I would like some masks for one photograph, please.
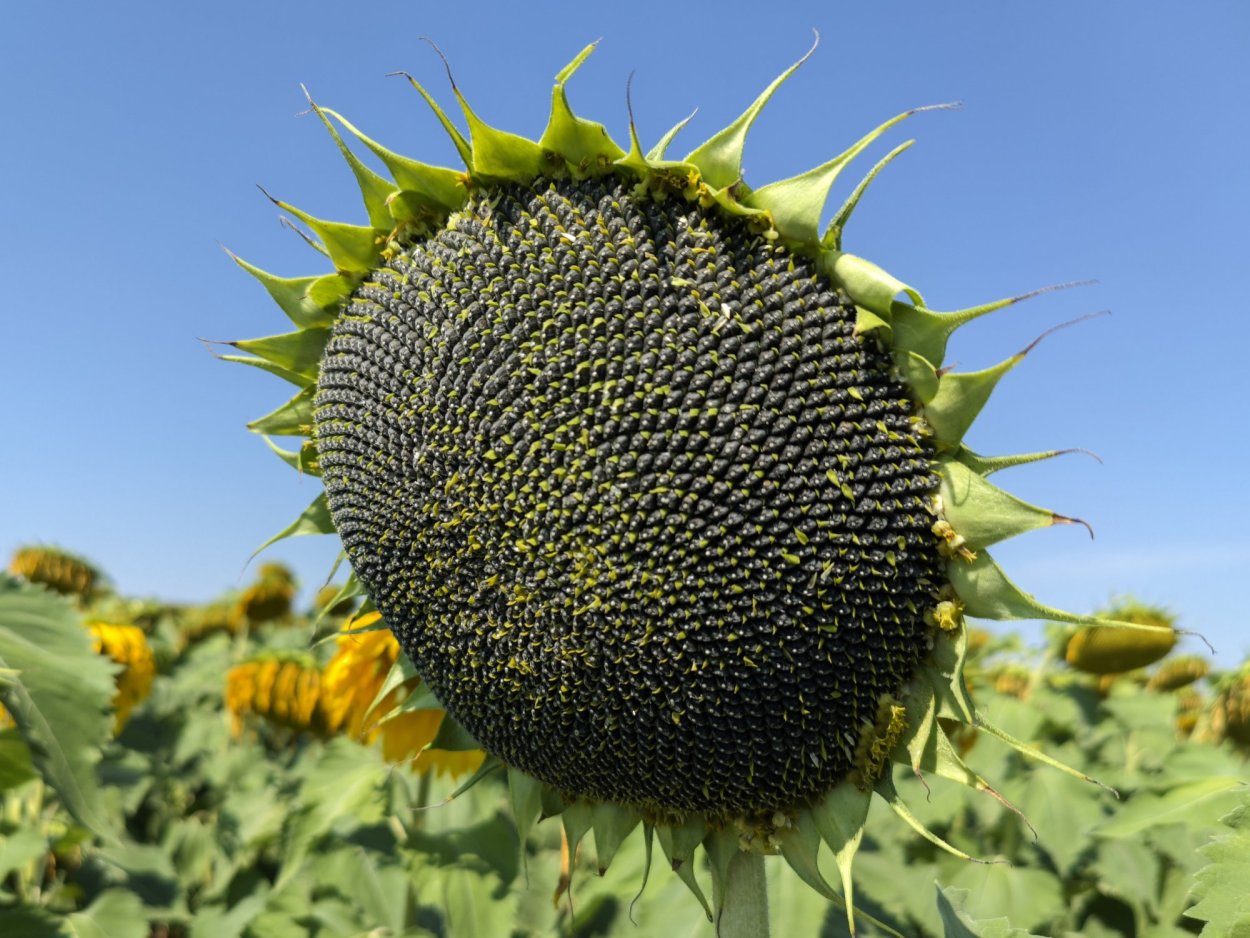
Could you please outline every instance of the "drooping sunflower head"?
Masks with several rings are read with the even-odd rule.
[[[94,565],[84,558],[59,548],[45,545],[28,545],[18,549],[10,559],[9,572],[59,593],[77,598],[79,602],[86,602],[104,583],[104,577]]]
[[[601,867],[634,826],[656,835],[681,875],[702,898],[689,856],[702,843],[721,887],[730,858],[741,848],[781,853],[813,887],[839,898],[814,870],[821,842],[834,851],[850,905],[850,865],[873,791],[925,836],[892,787],[892,762],[988,789],[954,752],[937,719],[976,725],[1038,755],[977,717],[964,687],[965,616],[1101,622],[1043,606],[1013,586],[984,550],[1001,539],[1073,519],[1021,502],[986,481],[990,472],[1057,454],[980,457],[962,439],[997,383],[1025,353],[977,373],[944,369],[945,344],[956,328],[1015,299],[951,313],[931,312],[916,291],[842,248],[842,233],[868,182],[909,143],[880,160],[821,233],[818,228],[829,188],[853,158],[913,111],[891,119],[825,165],[753,190],[741,178],[742,145],[752,123],[792,66],[734,123],[677,161],[665,158],[676,128],[645,154],[631,124],[628,150],[569,109],[564,86],[593,46],[557,75],[549,124],[537,142],[490,127],[457,95],[470,128],[465,136],[414,80],[463,157],[464,170],[437,168],[394,154],[332,111],[314,106],[359,180],[370,224],[358,227],[324,221],[278,202],[312,229],[336,269],[317,277],[279,279],[245,263],[297,326],[295,332],[234,343],[244,361],[288,378],[299,392],[252,429],[309,438],[295,453],[275,448],[288,463],[323,478],[326,490],[286,533],[337,532],[357,577],[438,699],[492,757],[485,768],[506,766],[521,831],[541,812],[561,811],[572,844],[593,828]],[[340,126],[384,163],[391,179],[375,174],[342,140]]]

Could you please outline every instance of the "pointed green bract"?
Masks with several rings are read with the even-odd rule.
[[[371,225],[376,229],[385,229],[391,226],[392,220],[388,207],[389,198],[398,190],[390,183],[364,164],[347,146],[325,112],[312,99],[306,88],[302,87],[310,105],[331,136],[356,178]]]
[[[291,213],[306,224],[318,235],[325,250],[339,272],[350,273],[366,273],[376,267],[380,257],[380,249],[378,245],[378,233],[374,228],[321,220],[287,203],[266,194],[274,204]]]
[[[1057,450],[1051,450],[1022,454],[988,457],[973,452],[965,446],[961,446],[954,457],[979,475],[986,476],[1002,470],[1045,460],[1073,453],[1084,453],[1098,460],[1098,457],[1087,450],[1076,448]]]
[[[914,144],[916,140],[908,140],[896,147],[874,165],[858,184],[834,216],[821,240],[823,246],[827,249],[838,251],[842,250],[842,237],[844,229],[867,189],[885,167]]]
[[[769,184],[750,193],[743,201],[749,206],[769,210],[777,230],[782,236],[799,242],[810,243],[818,241],[818,226],[830,189],[843,169],[874,141],[901,121],[915,114],[918,110],[909,110],[882,124],[856,142],[852,147],[822,165],[785,180]]]
[[[805,55],[773,81],[757,99],[734,122],[688,154],[683,161],[697,166],[708,186],[714,189],[722,189],[732,185],[740,180],[742,158],[746,137],[752,124],[775,92],[814,52],[819,37]]]
[[[391,75],[402,75],[424,99],[435,115],[453,143],[466,168],[472,168],[472,151],[469,142],[449,118],[438,103],[429,93],[413,76],[406,72],[396,72]]]
[[[565,88],[567,81],[596,48],[595,43],[585,47],[572,62],[558,73],[552,93],[552,107],[548,125],[539,141],[540,146],[561,156],[575,175],[592,175],[610,171],[611,163],[626,155],[624,151],[613,141],[602,124],[585,120],[574,115],[568,103]]]
[[[621,844],[641,822],[641,814],[636,810],[628,807],[605,803],[594,805],[591,821],[595,839],[595,847],[597,866],[600,875],[605,874]]]
[[[241,267],[259,280],[273,299],[293,323],[300,328],[326,325],[333,321],[333,311],[312,295],[313,287],[326,278],[317,276],[297,278],[279,278],[252,265],[227,250],[230,257]]]
[[[308,387],[301,390],[283,405],[270,413],[248,424],[249,429],[259,433],[275,436],[294,435],[309,435],[313,422],[313,401],[315,394],[315,387]]]
[[[415,196],[417,200],[435,210],[445,212],[453,210],[464,204],[467,194],[461,173],[451,169],[429,165],[394,153],[363,133],[336,111],[324,109],[325,114],[330,115],[374,153],[386,166],[399,189],[409,198]],[[395,193],[391,192],[387,200],[388,207],[394,201]],[[388,208],[388,214],[394,213]]]
[[[846,781],[835,788],[811,810],[811,817],[820,836],[834,854],[843,888],[842,896],[846,907],[848,928],[852,935],[856,933],[852,869],[854,858],[861,842],[872,793]]]
[[[323,490],[301,514],[297,519],[280,532],[271,537],[253,552],[254,557],[276,542],[292,537],[335,533],[325,494]]]
[[[1023,533],[1070,520],[1051,511],[1029,504],[995,486],[960,462],[947,459],[940,462],[941,494],[944,514],[968,548],[974,551]]]
[[[707,830],[697,831],[704,824],[700,818],[695,825],[687,824],[680,827],[662,825],[655,827],[655,834],[673,870],[702,906],[709,921],[713,920],[713,910],[695,876],[693,859],[694,851]],[[696,833],[698,837],[692,841]]]

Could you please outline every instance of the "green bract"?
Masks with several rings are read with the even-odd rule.
[[[814,170],[752,190],[740,176],[745,136],[764,105],[800,62],[780,76],[736,121],[678,161],[665,155],[681,124],[645,153],[631,124],[627,149],[569,108],[564,85],[594,48],[589,46],[557,76],[548,128],[536,142],[485,124],[452,85],[469,127],[464,136],[414,79],[466,164],[463,171],[431,166],[391,152],[333,111],[313,105],[359,181],[369,224],[328,223],[277,201],[312,230],[334,269],[320,276],[280,279],[244,262],[297,327],[290,333],[234,343],[238,360],[279,374],[299,391],[251,429],[316,441],[279,454],[295,468],[324,478],[327,490],[282,534],[339,533],[352,566],[435,695],[492,758],[482,772],[505,767],[522,838],[537,818],[560,814],[571,847],[592,830],[601,870],[635,827],[656,838],[675,869],[712,915],[691,859],[705,849],[719,908],[731,859],[742,849],[780,854],[807,883],[852,913],[851,868],[873,791],[919,834],[963,857],[917,821],[895,793],[889,763],[994,792],[955,752],[938,718],[982,728],[1026,754],[1084,778],[982,719],[964,688],[965,615],[1151,629],[1056,611],[1017,589],[985,551],[999,540],[1072,519],[1021,501],[987,481],[991,472],[1058,454],[981,457],[962,442],[997,383],[1026,353],[979,372],[951,373],[941,363],[955,329],[1024,296],[955,312],[933,312],[917,291],[843,248],[842,233],[869,181],[911,142],[895,148],[868,173],[822,234],[819,224],[831,184],[858,154],[915,110],[897,116]],[[341,127],[385,164],[390,179],[371,171],[345,143]],[[834,856],[843,885],[837,893],[818,870],[822,843]]]

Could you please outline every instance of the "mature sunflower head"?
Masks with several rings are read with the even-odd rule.
[[[655,834],[684,881],[703,899],[690,857],[704,845],[721,899],[729,863],[740,850],[779,852],[816,889],[851,906],[850,867],[873,791],[930,840],[893,789],[891,763],[989,789],[958,757],[937,718],[978,726],[1043,759],[978,716],[964,690],[965,616],[1099,622],[1043,606],[1009,582],[985,548],[1016,533],[1073,520],[1019,500],[986,481],[991,472],[1057,454],[981,457],[962,444],[966,430],[1023,351],[984,371],[957,373],[942,367],[947,340],[957,327],[1023,297],[947,314],[929,310],[917,291],[842,248],[842,231],[871,178],[911,142],[895,148],[866,175],[823,233],[818,229],[829,187],[855,156],[915,111],[896,116],[826,163],[793,178],[752,189],[741,177],[743,142],[756,116],[795,66],[783,73],[736,121],[678,161],[665,156],[680,125],[644,152],[631,123],[627,149],[569,108],[564,85],[593,49],[589,47],[557,75],[549,124],[537,142],[486,125],[452,85],[469,127],[464,135],[415,80],[464,161],[464,169],[437,168],[391,152],[333,111],[312,105],[357,176],[369,220],[363,227],[325,221],[277,201],[312,230],[334,271],[283,280],[244,262],[297,327],[285,334],[234,343],[236,359],[274,372],[299,388],[292,400],[250,426],[261,434],[307,437],[294,453],[269,444],[291,465],[323,478],[326,490],[285,533],[337,532],[356,576],[439,701],[507,772],[519,828],[559,811],[572,845],[593,829],[601,869],[635,826]],[[822,841],[834,852],[844,886],[840,897],[815,866]],[[339,127],[382,161],[390,179],[373,172],[345,143]]]

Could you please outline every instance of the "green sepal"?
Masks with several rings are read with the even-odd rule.
[[[874,181],[878,174],[896,158],[917,142],[913,139],[904,142],[896,147],[874,165],[872,169],[863,177],[832,219],[821,240],[825,248],[840,251],[842,246],[842,234],[846,225],[869,185]]]
[[[567,806],[561,815],[561,821],[567,840],[570,857],[574,856],[582,839],[592,826],[593,816],[593,806],[590,802],[580,799]]]
[[[646,155],[646,160],[656,162],[663,161],[668,148],[678,133],[685,128],[697,112],[695,111],[669,129],[652,148]]]
[[[725,902],[729,866],[733,859],[741,850],[738,835],[732,829],[723,827],[709,832],[703,842],[708,858],[713,884],[713,900],[715,920],[719,921]]]
[[[592,810],[591,825],[594,833],[596,858],[599,875],[604,875],[609,867],[621,844],[641,822],[641,814],[631,807],[606,802],[595,805]]]
[[[517,768],[508,767],[507,774],[510,802],[522,849],[522,857],[526,857],[525,844],[531,830],[540,817],[542,804],[542,793],[543,783]]]
[[[1026,532],[1059,524],[1072,523],[1076,520],[1026,502],[997,487],[959,461],[950,459],[939,459],[937,463],[944,517],[964,540],[968,549],[977,550]]]
[[[488,756],[481,765],[466,781],[461,784],[440,803],[446,804],[454,800],[467,792],[488,776],[504,768],[503,763],[493,756]],[[444,748],[432,744],[426,749]]]
[[[434,98],[410,73],[402,72],[388,73],[392,75],[401,75],[406,78],[417,92],[421,95],[433,112],[443,128],[450,138],[466,168],[472,168],[472,150],[469,142],[449,118]]]
[[[920,109],[913,109],[898,115],[874,129],[845,151],[823,164],[791,178],[768,184],[754,191],[743,200],[748,206],[769,210],[776,229],[784,237],[803,244],[813,244],[820,240],[818,227],[829,192],[842,170],[879,137],[899,123]]]
[[[814,51],[819,40],[819,36],[806,54],[771,83],[757,99],[732,123],[688,154],[683,161],[697,166],[705,182],[711,189],[723,189],[737,183],[741,177],[741,164],[746,136],[754,121],[776,91]]]
[[[454,752],[473,751],[482,749],[481,744],[456,720],[446,711],[435,736],[427,748]]]
[[[633,909],[645,890],[649,877],[652,863],[653,851],[654,825],[644,820],[643,825],[644,851],[644,863],[641,882],[638,891],[631,902],[629,908],[629,915],[632,922],[633,919]]]
[[[349,570],[347,580],[330,602],[318,612],[313,621],[308,643],[309,647],[315,647],[325,641],[338,636],[341,632],[341,627],[337,619],[328,615],[328,610],[342,600],[364,594],[364,589],[354,571]],[[366,594],[363,603],[355,615],[361,615],[369,611],[373,603]],[[345,559],[345,555],[341,550],[327,579],[332,578],[339,565]],[[271,448],[277,449],[270,442]]]
[[[625,155],[625,151],[613,141],[603,124],[578,118],[570,108],[565,89],[567,81],[596,48],[597,42],[587,46],[563,69],[557,74],[552,92],[552,105],[548,125],[539,141],[539,146],[560,156],[567,162],[574,175],[580,178],[590,175],[598,175],[611,170],[611,164]]]
[[[871,791],[862,791],[850,781],[843,781],[811,809],[812,818],[821,837],[833,852],[843,888],[843,901],[846,907],[848,928],[852,935],[856,932],[854,921],[854,900],[852,870],[854,857],[860,845],[871,800]]]
[[[940,390],[940,378],[932,363],[914,352],[908,351],[900,351],[895,354],[895,361],[900,373],[918,402],[926,405],[932,401]]]
[[[314,400],[316,389],[313,385],[302,389],[284,404],[270,413],[247,424],[248,429],[261,434],[277,436],[298,435],[309,435],[313,425]]]
[[[919,293],[871,262],[852,254],[838,251],[822,251],[819,258],[822,270],[835,282],[842,286],[855,304],[866,309],[882,318],[896,331],[895,313],[898,308],[911,308],[894,301],[898,293],[904,293],[916,303],[924,302]],[[895,347],[900,347],[896,340]]]
[[[300,515],[297,519],[277,534],[268,539],[251,554],[253,558],[278,541],[298,536],[333,534],[334,529],[325,492],[323,490]]]
[[[301,86],[310,106],[327,129],[356,178],[371,225],[376,229],[388,229],[391,225],[391,217],[388,207],[388,200],[396,191],[395,186],[363,163],[347,146],[325,112],[312,99],[306,87]]]
[[[916,818],[897,793],[892,777],[892,773],[888,771],[876,782],[875,791],[883,798],[894,813],[923,838],[946,852],[963,860],[981,863],[994,862],[975,858],[957,848],[930,830]]]
[[[399,188],[409,198],[404,200],[408,205],[413,194],[422,202],[438,211],[452,211],[462,206],[467,199],[468,194],[462,173],[449,168],[430,165],[396,154],[366,135],[341,115],[331,109],[324,109],[326,114],[331,115],[368,148],[385,164]],[[395,214],[389,204],[398,197],[393,190],[387,200],[387,218]],[[380,225],[375,227],[390,228],[389,224]]]
[[[335,312],[332,306],[323,305],[312,295],[314,286],[324,278],[319,276],[295,278],[279,278],[250,264],[227,249],[226,253],[241,267],[257,279],[265,288],[272,298],[294,324],[301,328],[328,324],[333,322]]]
[[[277,206],[289,212],[307,225],[316,233],[337,271],[344,273],[366,273],[376,267],[380,257],[379,234],[386,234],[371,227],[359,226],[319,219],[287,203],[272,197],[266,192],[266,196]]]
[[[246,356],[230,355],[219,355],[219,360],[229,362],[238,363],[257,368],[289,382],[300,388],[306,388],[315,383],[315,378],[310,378],[277,366],[270,362],[263,359]]]
[[[1142,631],[1160,631],[1160,627],[1103,618],[1098,616],[1072,613],[1042,604],[1016,586],[986,552],[981,551],[972,560],[956,557],[947,562],[948,580],[965,605],[966,614],[974,617],[998,620],[1038,619],[1081,625],[1107,626]]]
[[[541,805],[540,820],[558,816],[567,808],[567,803],[555,789],[548,785],[543,785],[540,794]]]
[[[875,313],[862,307],[856,306],[856,314],[855,335],[864,335],[876,332],[883,343],[889,344],[892,334],[892,329],[888,321]]]
[[[937,699],[927,679],[914,681],[913,686],[903,701],[907,715],[907,729],[889,756],[893,761],[908,766],[918,773],[922,764],[934,758],[936,747],[936,737],[942,734],[937,722]],[[919,679],[927,675],[917,675]]]
[[[306,444],[294,451],[281,448],[267,436],[262,435],[262,438],[268,447],[284,462],[298,472],[320,477],[320,467],[312,464],[316,459],[316,450],[311,444]],[[341,597],[336,597],[336,602]]]
[[[1019,454],[989,457],[983,456],[972,451],[965,446],[961,446],[953,456],[973,471],[982,476],[987,476],[997,471],[1053,458],[1059,456],[1079,452],[1098,458],[1087,450],[1076,448],[1044,451],[1025,454]]]
[[[673,870],[701,904],[709,921],[714,921],[713,911],[695,876],[694,863],[689,862],[693,857],[694,852],[706,832],[706,826],[701,816],[695,815],[682,826],[675,828],[665,824],[656,827],[657,838]]]
[[[319,326],[301,329],[293,332],[252,339],[233,341],[226,344],[267,361],[283,371],[315,381],[319,372],[321,359],[331,336],[329,327]]]
[[[1046,293],[1087,284],[1091,281],[1079,281],[1045,287],[1023,294],[994,301],[990,303],[951,312],[939,312],[927,309],[918,297],[913,297],[916,306],[901,303],[895,304],[892,320],[895,330],[895,345],[897,349],[914,351],[933,363],[935,367],[940,367],[945,355],[946,345],[950,337],[958,328],[987,314]],[[1053,328],[1033,342],[1014,359],[1025,356]],[[998,367],[1015,363],[1010,359]]]
[[[690,184],[688,180],[693,177],[697,179],[698,169],[693,164],[676,161],[663,160],[662,154],[674,135],[689,121],[689,117],[670,130],[656,147],[647,154],[643,154],[632,112],[632,105],[629,121],[630,151],[615,161],[614,166],[634,172],[645,183],[655,181],[657,176],[671,178],[677,176],[683,177],[683,186]]]
[[[360,275],[345,275],[337,272],[314,278],[308,289],[308,298],[326,313],[327,322],[333,322],[347,300],[354,291],[362,278]],[[319,322],[311,325],[319,325],[324,324]]]
[[[778,833],[779,847],[781,854],[788,864],[802,880],[827,899],[841,905],[843,900],[825,880],[818,867],[818,855],[821,838],[810,808],[803,808],[787,830]]]
[[[1036,747],[1009,734],[979,715],[975,725],[978,729],[1001,740],[1021,754],[1065,773],[1080,780],[1094,784],[1120,797],[1115,789],[1045,753]]]
[[[482,121],[471,108],[455,83],[448,65],[448,75],[453,90],[468,123],[470,135],[470,170],[474,176],[523,183],[529,182],[540,173],[543,163],[543,150],[539,144],[527,138],[491,126]]]
[[[937,706],[937,715],[954,719],[971,724],[975,719],[975,709],[967,688],[964,675],[967,652],[967,628],[961,628],[953,637],[944,633],[935,637],[933,647],[927,660],[920,670],[921,675],[927,677],[932,687]]]
[[[976,418],[984,407],[1000,379],[1022,359],[1023,355],[1017,355],[987,369],[975,372],[944,373],[938,383],[937,392],[924,408],[924,415],[938,442],[950,447],[958,446]]]

